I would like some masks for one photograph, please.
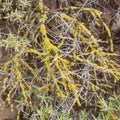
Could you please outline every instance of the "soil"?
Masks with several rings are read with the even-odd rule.
[[[11,109],[5,105],[5,103],[0,96],[0,120],[16,120],[17,112],[15,109]]]

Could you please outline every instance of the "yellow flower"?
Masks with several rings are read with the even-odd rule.
[[[67,15],[62,13],[61,15],[60,13],[60,17],[64,19],[69,22],[72,21],[73,17],[72,19],[71,17]]]
[[[43,4],[44,3],[40,2],[38,4],[39,9],[42,11],[43,9]]]
[[[46,26],[43,24],[41,24],[40,29],[41,34],[44,36],[46,35]]]

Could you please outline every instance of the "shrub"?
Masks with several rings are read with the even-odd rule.
[[[8,9],[7,3],[3,10],[7,13],[5,17],[1,16],[8,21],[9,32],[2,39],[0,46],[6,50],[12,56],[1,66],[1,72],[6,74],[2,76],[3,86],[3,92],[4,98],[11,107],[12,100],[15,99],[18,105],[18,111],[27,112],[24,117],[27,119],[32,119],[32,116],[37,115],[36,119],[46,119],[56,115],[52,115],[51,111],[56,108],[63,102],[67,108],[71,111],[74,105],[81,106],[96,106],[100,104],[104,104],[103,97],[104,99],[104,95],[109,94],[109,91],[115,83],[119,81],[120,75],[120,67],[118,62],[113,58],[117,58],[119,55],[114,52],[114,47],[113,42],[111,36],[111,32],[109,28],[106,23],[102,19],[102,12],[98,10],[91,8],[85,7],[81,8],[77,7],[61,8],[59,12],[55,12],[51,13],[48,9],[47,10],[41,1],[32,6],[32,2],[28,1],[23,1],[25,2],[18,5],[16,10],[9,12],[9,9],[13,9],[11,4]],[[23,12],[28,6],[32,9],[25,11],[22,15],[18,8],[20,8]],[[101,28],[106,36],[104,39],[100,36]],[[46,97],[46,96],[53,97],[50,100],[42,102]],[[41,96],[45,95],[45,97],[39,98],[39,94]],[[64,106],[61,106],[61,109],[64,109]],[[42,112],[44,114],[42,118],[41,117]],[[38,112],[40,114],[37,116]],[[41,102],[44,104],[40,104]]]

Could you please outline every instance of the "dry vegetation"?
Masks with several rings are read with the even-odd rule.
[[[81,120],[97,119],[102,120],[115,120],[119,119],[120,105],[119,100],[120,70],[120,60],[119,62],[120,54],[120,34],[119,36],[120,28],[120,2],[116,0],[92,0],[69,0],[71,1],[64,0],[58,1],[55,5],[55,1],[43,0],[44,1],[24,0],[10,0],[6,1],[0,0],[0,71],[1,97],[6,103],[12,111],[14,108],[18,110],[17,120],[68,120],[72,119]],[[113,91],[117,94],[110,98],[110,102],[112,105],[106,102],[110,96],[113,96]],[[86,113],[85,109],[90,110]],[[101,110],[105,111],[102,113],[99,111]],[[107,110],[111,110],[110,111],[106,113]],[[114,104],[111,102],[116,101]]]

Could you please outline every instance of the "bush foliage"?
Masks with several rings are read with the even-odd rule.
[[[2,23],[0,27],[1,37],[0,45],[1,49],[1,60],[2,62],[0,70],[2,85],[2,93],[5,101],[10,105],[11,110],[13,106],[12,103],[15,103],[18,110],[17,120],[24,118],[33,120],[58,119],[71,119],[68,114],[63,117],[57,113],[59,110],[63,112],[62,114],[71,112],[74,106],[80,107],[83,106],[88,106],[92,107],[102,105],[104,105],[105,96],[111,94],[112,87],[119,81],[120,75],[120,67],[119,63],[117,59],[119,55],[115,52],[111,32],[107,24],[103,21],[102,16],[102,11],[96,9],[88,6],[84,6],[80,7],[76,6],[69,6],[65,8],[61,6],[58,10],[54,11],[49,10],[42,1],[22,0],[18,0],[18,4],[13,0],[9,0],[4,2],[0,1],[1,10],[0,19],[1,23]]]

